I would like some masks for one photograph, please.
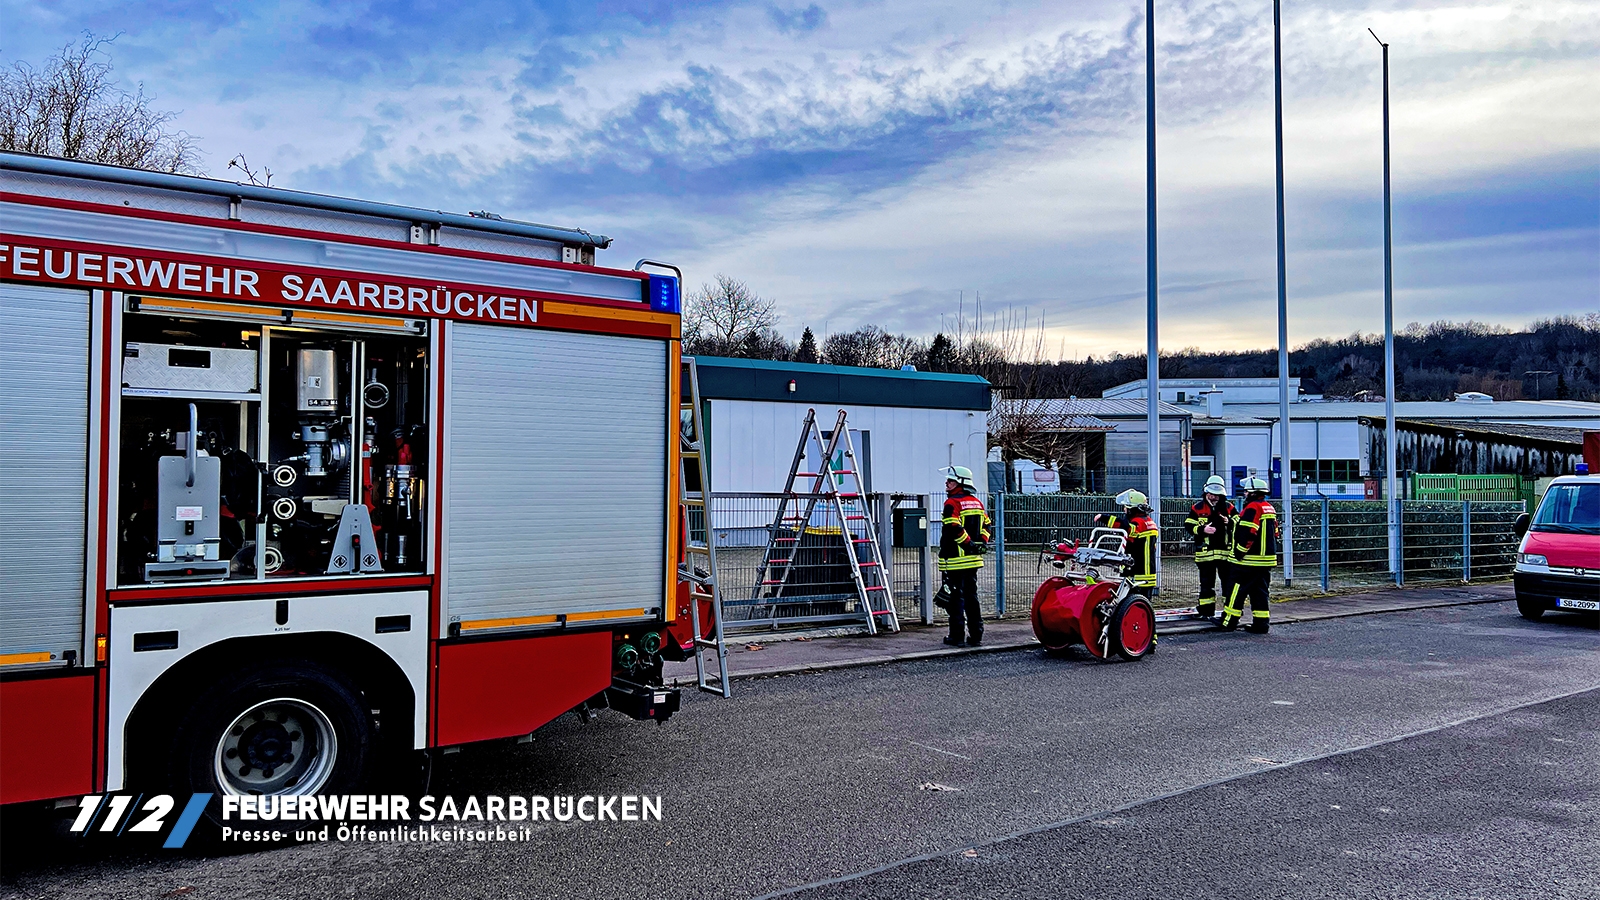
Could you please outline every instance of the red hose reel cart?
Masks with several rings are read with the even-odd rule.
[[[1037,638],[1049,651],[1061,651],[1074,644],[1083,644],[1095,658],[1108,659],[1115,655],[1128,660],[1141,659],[1154,651],[1156,637],[1154,608],[1146,597],[1136,592],[1130,574],[1134,559],[1127,551],[1127,536],[1119,529],[1095,528],[1086,544],[1052,538],[1041,547],[1039,569],[1046,562],[1063,572],[1044,581],[1034,595],[1032,606],[1032,627]]]

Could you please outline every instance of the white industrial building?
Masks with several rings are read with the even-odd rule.
[[[1157,386],[1160,399],[1190,412],[1189,466],[1195,490],[1211,473],[1220,473],[1234,485],[1251,473],[1269,478],[1278,495],[1282,453],[1276,427],[1280,413],[1277,378],[1243,378],[1239,379],[1162,379]],[[1382,475],[1383,459],[1371,459],[1373,443],[1361,421],[1383,421],[1386,405],[1381,401],[1326,401],[1319,396],[1300,395],[1300,379],[1291,377],[1291,482],[1295,494],[1323,494],[1356,498],[1365,496],[1369,481]],[[1397,420],[1438,421],[1536,425],[1600,430],[1600,404],[1575,401],[1498,401],[1481,393],[1466,393],[1451,401],[1407,401],[1395,403]],[[1147,395],[1147,382],[1134,381],[1104,391],[1105,398],[1142,401]]]
[[[859,433],[857,450],[864,458],[863,470],[868,492],[942,497],[944,480],[938,469],[950,464],[972,469],[981,496],[988,489],[985,461],[990,384],[978,376],[713,357],[696,358],[707,429],[712,486],[717,493],[781,492],[791,467],[807,410],[814,408],[822,431],[831,431],[840,408],[847,411],[848,428]]]

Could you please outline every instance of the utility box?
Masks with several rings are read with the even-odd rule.
[[[928,510],[924,508],[911,507],[893,509],[893,547],[919,548],[928,546]]]

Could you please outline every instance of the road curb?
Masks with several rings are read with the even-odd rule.
[[[1042,647],[1037,640],[1031,638],[1024,642],[1000,644],[986,644],[976,647],[944,648],[895,654],[883,654],[866,657],[749,670],[730,674],[730,681],[854,668],[893,663],[917,661],[978,654],[1008,652]],[[1363,616],[1470,605],[1511,602],[1511,597],[1477,597],[1390,608],[1330,612],[1277,620],[1273,623],[1281,626],[1309,622]],[[1158,634],[1173,636],[1221,631],[1215,625],[1193,622],[1162,628]],[[671,687],[690,687],[696,684],[695,678],[684,676],[671,679]]]

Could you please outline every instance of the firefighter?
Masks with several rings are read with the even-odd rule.
[[[1099,514],[1094,520],[1095,526],[1120,529],[1126,533],[1128,553],[1133,557],[1132,576],[1134,586],[1149,596],[1153,595],[1156,587],[1156,559],[1159,552],[1159,531],[1146,495],[1139,491],[1129,489],[1116,496],[1115,501],[1123,510],[1123,515]]]
[[[1256,634],[1266,634],[1269,629],[1269,591],[1272,569],[1276,564],[1281,535],[1275,509],[1267,500],[1268,484],[1260,477],[1248,477],[1242,482],[1241,487],[1245,495],[1245,504],[1234,520],[1232,555],[1233,582],[1223,614],[1222,628],[1233,631],[1242,616],[1244,598],[1248,597],[1252,610],[1252,621],[1244,630]]]
[[[971,470],[961,466],[949,466],[940,471],[945,475],[947,498],[943,507],[938,566],[949,594],[949,634],[943,641],[948,645],[961,647],[966,636],[965,646],[977,646],[981,644],[984,627],[978,602],[977,579],[990,538],[990,520],[981,501],[974,495],[975,483]]]
[[[1230,565],[1233,519],[1238,511],[1227,498],[1226,481],[1219,475],[1212,475],[1204,485],[1202,499],[1192,505],[1184,527],[1194,541],[1194,556],[1199,572],[1200,589],[1197,604],[1197,613],[1201,618],[1213,619],[1216,603],[1216,583],[1220,574],[1222,583],[1222,595],[1225,599],[1230,594],[1232,581]]]

